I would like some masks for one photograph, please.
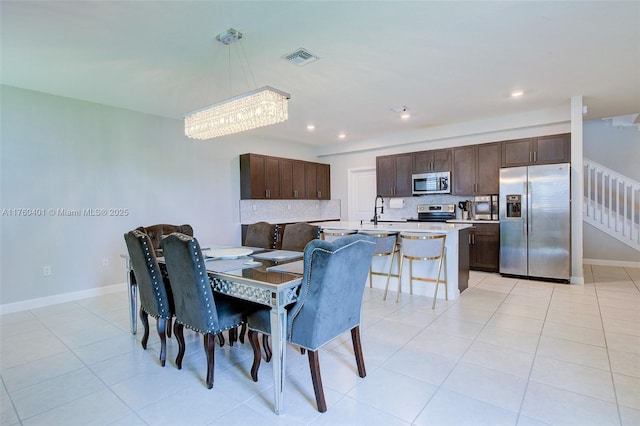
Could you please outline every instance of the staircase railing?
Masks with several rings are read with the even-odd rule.
[[[585,158],[584,163],[584,191],[585,201],[583,215],[586,222],[640,252],[640,183],[620,174],[593,161]]]

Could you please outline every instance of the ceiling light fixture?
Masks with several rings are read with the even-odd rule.
[[[282,122],[288,120],[288,106],[289,94],[273,88],[266,86],[213,104],[188,113],[183,116],[185,121],[185,135],[190,138],[203,140],[228,135]],[[230,28],[215,38],[227,46],[242,38],[242,33]]]
[[[518,97],[523,96],[524,92],[521,90],[516,90],[511,92],[511,97]]]
[[[307,128],[308,131],[312,131],[315,130],[315,125],[311,124],[308,124],[306,128]]]
[[[404,106],[399,106],[390,108],[393,112],[400,114],[400,118],[404,120],[408,119],[411,116],[409,112],[408,107]]]

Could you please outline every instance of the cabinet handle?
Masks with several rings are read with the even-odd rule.
[[[469,245],[473,244],[472,243],[472,234],[470,234],[468,235]]]
[[[298,198],[298,191],[296,190],[294,190],[294,198]]]
[[[321,191],[318,191],[317,194],[317,198],[321,198]]]
[[[270,198],[270,191],[268,188],[265,192],[265,196],[266,198]]]
[[[533,162],[532,157],[532,152],[530,152],[529,155],[529,161],[530,163]]]
[[[534,151],[533,154],[533,162],[536,163],[537,161],[537,152]]]

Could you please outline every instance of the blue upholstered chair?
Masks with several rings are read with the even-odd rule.
[[[161,342],[160,361],[162,366],[165,366],[166,358],[166,335],[171,335],[171,322],[174,310],[171,288],[165,280],[158,264],[152,242],[147,234],[138,230],[133,230],[124,235],[134,275],[138,286],[140,297],[140,318],[144,327],[144,334],[141,341],[142,347],[146,350],[149,333],[148,314],[157,319],[158,334]]]
[[[176,360],[177,367],[181,370],[185,347],[183,329],[186,327],[204,335],[204,342],[207,358],[207,367],[206,384],[209,389],[213,387],[215,360],[214,356],[215,336],[224,331],[234,329],[245,321],[246,315],[258,307],[254,304],[222,295],[213,293],[208,276],[204,260],[199,243],[195,238],[179,233],[174,233],[162,239],[162,246],[175,304],[175,316],[174,333],[178,341],[179,351]]]
[[[366,377],[366,372],[362,352],[359,329],[363,294],[372,257],[377,245],[373,237],[359,234],[344,237],[332,242],[317,240],[311,241],[304,250],[304,275],[299,292],[299,299],[288,308],[287,341],[307,350],[317,406],[320,412],[327,411],[319,368],[318,349],[335,338],[348,331],[351,333],[359,377]],[[249,337],[254,353],[254,361],[251,373],[256,382],[261,356],[257,333],[270,334],[270,325],[269,310],[261,309],[248,316]]]

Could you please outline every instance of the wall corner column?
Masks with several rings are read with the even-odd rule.
[[[584,199],[583,130],[583,96],[573,96],[571,100],[571,210],[571,284],[584,284],[583,259],[583,217]]]

